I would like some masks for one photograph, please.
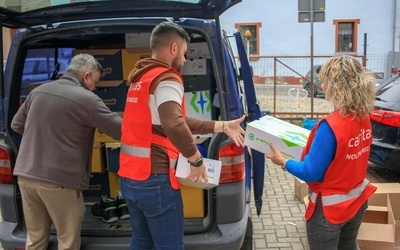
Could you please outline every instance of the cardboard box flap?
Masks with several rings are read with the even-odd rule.
[[[392,243],[394,243],[393,225],[386,224],[366,223],[363,222],[360,227],[357,239],[359,240],[376,241]]]
[[[369,211],[385,212],[389,211],[387,210],[389,209],[385,206],[379,206],[369,205],[367,209]]]
[[[120,49],[92,49],[88,50],[73,50],[73,55],[76,55],[82,53],[86,53],[90,54],[94,56],[99,55],[114,55],[121,51]]]
[[[108,148],[112,149],[116,149],[121,147],[121,143],[119,142],[107,142],[109,143],[105,143],[105,147]]]
[[[97,83],[96,83],[95,87],[98,88],[116,87],[118,87],[122,84],[125,83],[125,80],[116,80],[114,81],[100,81]]]

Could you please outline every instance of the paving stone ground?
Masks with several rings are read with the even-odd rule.
[[[263,204],[260,216],[257,216],[256,209],[253,201],[251,208],[251,215],[253,222],[253,250],[302,250],[306,249],[306,238],[305,223],[303,217],[305,210],[304,204],[297,200],[294,194],[294,178],[290,173],[282,171],[280,167],[275,165],[269,160],[267,160],[265,171],[265,177],[263,199]],[[380,168],[370,163],[367,178],[372,182],[400,182],[400,174]],[[0,245],[0,250],[4,249]]]
[[[253,250],[302,250],[306,249],[306,236],[305,223],[303,218],[305,210],[304,204],[297,199],[294,194],[294,177],[290,173],[283,171],[280,167],[275,165],[269,160],[266,161],[265,176],[263,199],[263,204],[260,216],[258,216],[253,202],[252,201],[251,214],[253,225]],[[367,178],[370,182],[400,182],[400,173],[385,170],[371,163],[370,162]]]

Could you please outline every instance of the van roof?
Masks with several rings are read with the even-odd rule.
[[[0,7],[0,21],[3,26],[11,28],[28,28],[33,26],[44,25],[53,26],[51,24],[68,21],[112,18],[135,17],[165,17],[177,19],[184,18],[214,19],[228,9],[234,5],[241,2],[241,0],[128,0],[102,0],[78,1],[61,0],[39,1],[23,1],[6,1],[5,6]]]

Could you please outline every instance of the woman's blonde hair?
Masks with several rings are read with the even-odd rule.
[[[333,103],[335,110],[338,110],[343,117],[351,114],[355,117],[360,117],[362,118],[368,116],[374,105],[375,95],[375,78],[372,72],[366,70],[360,62],[354,57],[346,55],[342,55],[338,56],[335,56],[327,60],[322,66],[320,72],[320,79],[324,86],[325,98]]]

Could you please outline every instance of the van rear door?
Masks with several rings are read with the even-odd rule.
[[[238,55],[240,60],[241,68],[241,73],[243,81],[244,88],[248,111],[248,120],[249,122],[257,120],[261,117],[261,112],[257,100],[250,67],[242,38],[239,32],[236,32],[234,35],[237,47]],[[254,197],[258,216],[261,212],[262,202],[262,197],[264,185],[265,159],[264,154],[257,151],[249,148],[246,152],[250,151],[251,157],[252,168],[252,172],[246,169],[247,176],[252,173],[253,179]]]

